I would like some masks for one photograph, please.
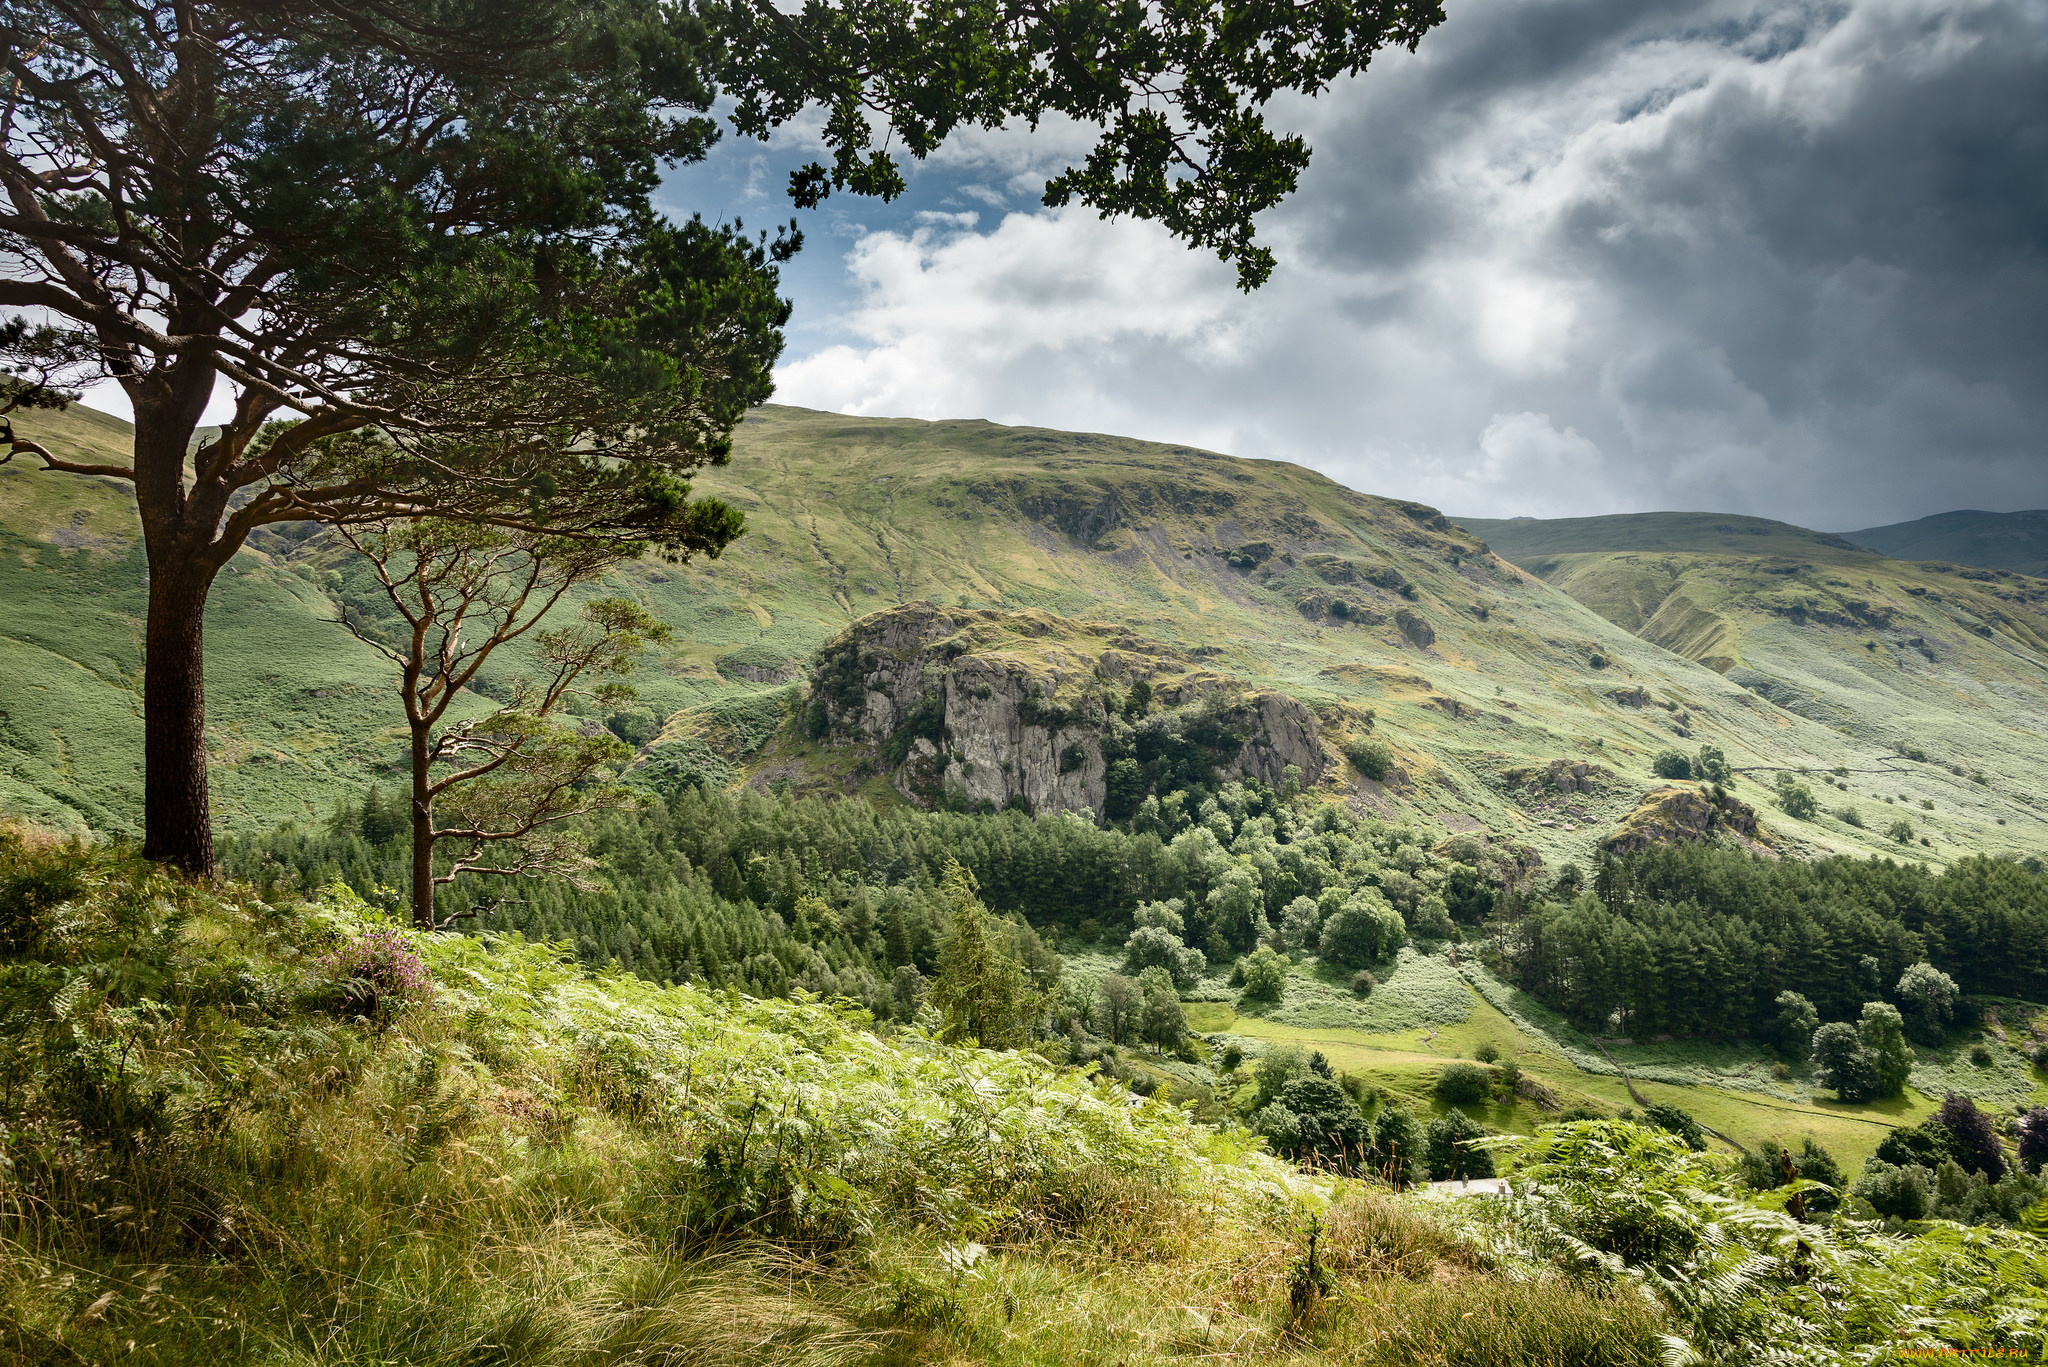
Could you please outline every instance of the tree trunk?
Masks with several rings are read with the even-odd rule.
[[[411,749],[412,913],[414,924],[422,930],[436,929],[434,867],[434,832],[429,772],[430,729],[425,723],[415,722],[411,728]]]
[[[151,573],[145,646],[144,709],[145,737],[144,858],[165,862],[196,878],[211,878],[215,870],[210,824],[203,663],[203,610],[212,575],[200,565],[172,562]]]

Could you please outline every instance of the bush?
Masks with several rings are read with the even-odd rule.
[[[1987,1044],[1980,1040],[1972,1044],[1969,1051],[1969,1057],[1972,1064],[1978,1067],[1989,1067],[1993,1061],[1993,1052]]]
[[[385,1018],[406,1001],[423,999],[432,992],[427,967],[414,948],[406,932],[395,927],[376,926],[343,944],[326,956],[323,965],[340,986],[341,1010],[347,1016],[374,1019]]]
[[[1377,986],[1376,976],[1370,971],[1362,969],[1354,973],[1351,980],[1351,989],[1355,996],[1362,998],[1369,997]]]
[[[1256,1001],[1278,1002],[1284,991],[1287,974],[1287,965],[1284,959],[1269,948],[1261,947],[1243,961],[1244,997]]]
[[[1789,774],[1780,774],[1776,783],[1776,793],[1778,804],[1785,813],[1797,820],[1811,821],[1817,813],[1817,804],[1809,788],[1795,779]]]
[[[1679,780],[1689,779],[1693,776],[1692,764],[1687,756],[1675,750],[1659,751],[1653,758],[1651,766],[1654,774],[1661,778]]]
[[[1700,1125],[1690,1114],[1675,1106],[1664,1104],[1651,1104],[1645,1108],[1643,1115],[1648,1122],[1682,1139],[1688,1148],[1696,1152],[1704,1152],[1707,1148],[1706,1137]]]
[[[1500,1054],[1498,1047],[1489,1041],[1481,1044],[1474,1050],[1473,1056],[1479,1063],[1492,1064],[1499,1060]]]
[[[1393,751],[1385,743],[1371,739],[1357,739],[1346,745],[1344,752],[1346,758],[1360,774],[1376,782],[1384,781],[1391,771],[1394,760]]]
[[[1864,827],[1864,821],[1856,807],[1848,806],[1837,810],[1836,815],[1844,824],[1860,829]]]
[[[1880,1215],[1905,1220],[1918,1220],[1925,1217],[1929,1205],[1931,1183],[1925,1170],[1917,1166],[1901,1167],[1873,1157],[1866,1164],[1851,1192],[1854,1196],[1868,1202]]]
[[[1487,1150],[1472,1147],[1472,1141],[1485,1136],[1487,1130],[1463,1111],[1454,1107],[1429,1124],[1426,1135],[1426,1151],[1430,1176],[1436,1180],[1468,1180],[1493,1177],[1495,1173],[1493,1158]]]
[[[1438,1099],[1452,1106],[1484,1104],[1491,1092],[1491,1078],[1487,1070],[1472,1063],[1456,1062],[1446,1066],[1439,1074],[1434,1087],[1434,1092]]]
[[[1892,822],[1887,829],[1886,834],[1889,839],[1901,844],[1910,844],[1915,837],[1914,829],[1910,822],[1901,818]]]
[[[1738,1173],[1744,1184],[1753,1190],[1771,1190],[1785,1184],[1788,1161],[1792,1177],[1817,1182],[1836,1191],[1842,1190],[1847,1184],[1833,1156],[1809,1137],[1803,1141],[1800,1151],[1794,1155],[1775,1140],[1764,1140],[1756,1151],[1744,1154],[1738,1163]],[[1824,1193],[1812,1193],[1805,1198],[1809,1209],[1820,1211],[1831,1210],[1837,1206],[1836,1198]]]
[[[1609,665],[1609,660],[1603,653],[1596,651],[1589,654],[1588,663],[1591,668],[1597,670],[1605,669]]]

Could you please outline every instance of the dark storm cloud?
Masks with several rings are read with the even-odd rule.
[[[1259,296],[1237,298],[1225,269],[1185,253],[1151,228],[1033,210],[1030,188],[1072,149],[991,138],[920,174],[914,208],[978,208],[981,218],[901,219],[862,236],[848,258],[854,290],[830,311],[841,344],[816,346],[785,371],[787,398],[857,411],[967,415],[1126,431],[1305,461],[1368,490],[1416,495],[1474,515],[1712,506],[1847,528],[1959,507],[2048,505],[2048,5],[2032,0],[1980,4],[1660,5],[1473,0],[1410,56],[1396,55],[1325,100],[1280,111],[1310,134],[1317,158],[1297,198],[1271,218],[1283,269]]]

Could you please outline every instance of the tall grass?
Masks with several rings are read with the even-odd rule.
[[[1155,1100],[1133,1107],[1124,1091],[1025,1054],[955,1048],[910,1031],[884,1037],[857,1011],[811,1001],[762,1001],[580,973],[558,949],[472,937],[415,936],[431,991],[382,997],[335,979],[341,947],[383,923],[345,892],[293,908],[178,884],[139,862],[0,834],[0,1363],[545,1365],[1243,1362],[1644,1363],[1656,1356],[1670,1313],[1628,1277],[1569,1275],[1539,1258],[1506,1258],[1442,1208],[1301,1174]],[[1305,1298],[1302,1268],[1311,1229],[1327,1279]]]

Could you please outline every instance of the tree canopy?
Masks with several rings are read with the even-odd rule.
[[[797,10],[749,0],[138,0],[19,0],[0,12],[8,96],[0,117],[0,302],[1,411],[56,401],[68,385],[117,382],[136,415],[129,465],[72,462],[6,427],[6,454],[131,485],[152,572],[145,649],[145,853],[210,872],[201,622],[212,580],[255,528],[279,521],[439,516],[651,541],[678,555],[717,552],[742,526],[732,509],[690,496],[689,471],[725,460],[739,416],[766,398],[787,312],[775,270],[799,239],[662,219],[650,202],[662,165],[700,159],[720,131],[708,111],[722,90],[740,132],[759,136],[819,106],[832,159],[797,172],[790,192],[807,206],[833,188],[890,196],[904,184],[894,150],[921,159],[958,129],[1071,118],[1098,130],[1092,151],[1046,187],[1046,201],[1150,218],[1237,263],[1245,287],[1266,279],[1273,258],[1254,241],[1253,217],[1291,191],[1310,153],[1301,138],[1272,132],[1262,111],[1279,92],[1319,92],[1390,44],[1412,47],[1443,15],[1435,4],[1063,6],[812,0]],[[224,383],[233,410],[215,431],[197,427]]]

